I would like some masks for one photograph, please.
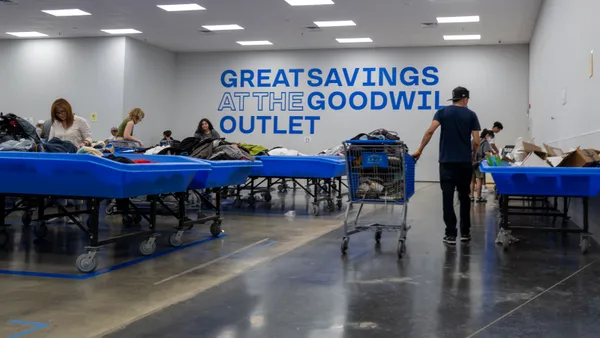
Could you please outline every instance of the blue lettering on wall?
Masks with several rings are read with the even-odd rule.
[[[284,85],[286,87],[290,87],[290,84],[285,71],[286,70],[280,69],[277,73],[273,82],[273,87],[276,87],[280,85]]]
[[[368,102],[367,96],[364,92],[360,92],[356,91],[358,92],[353,92],[350,96],[350,101],[349,99],[350,106],[352,109],[357,110],[362,110],[367,106]],[[360,97],[360,99],[358,100],[355,98]],[[361,103],[358,104],[356,103],[357,101]]]
[[[303,117],[301,116],[290,116],[289,119],[289,134],[302,134],[302,130],[295,129],[297,128],[302,126],[303,125],[299,122],[295,122],[303,120]]]
[[[321,76],[319,76],[323,74],[322,70],[315,68],[309,70],[308,75],[308,76],[310,80],[307,82],[309,86],[314,87],[318,87],[322,85],[323,84],[323,80]]]
[[[241,70],[240,73],[240,78],[241,76],[240,83],[240,87],[244,88],[247,83],[248,88],[249,87],[254,87],[254,81],[253,83],[254,77],[254,71],[250,70]]]
[[[269,75],[272,71],[269,69],[259,69],[257,72],[257,77],[258,83],[257,87],[261,87],[262,88],[266,87],[270,87],[269,79]]]
[[[234,117],[232,116],[225,116],[221,119],[220,124],[220,128],[225,134],[229,134],[236,130],[236,121]],[[227,122],[229,122],[229,128],[226,123]]]
[[[338,72],[337,69],[334,68],[330,70],[330,71],[325,82],[324,86],[327,87],[332,84],[336,84],[338,86],[343,86]]]
[[[231,111],[236,111],[235,105],[234,101],[230,92],[225,92],[222,98],[218,108],[219,111],[223,111],[224,109],[228,109]]]
[[[422,99],[422,104],[418,106],[418,110],[430,110],[433,108],[427,103],[428,98],[432,93],[432,91],[419,91],[418,94],[421,95]]]
[[[329,96],[328,103],[329,107],[334,110],[340,110],[344,108],[346,104],[346,97],[343,92],[335,91]],[[336,104],[334,101],[336,97],[340,97],[339,104]]]
[[[309,94],[308,99],[308,105],[311,110],[324,110],[325,108],[325,99],[324,101],[325,96],[320,92],[313,92]]]

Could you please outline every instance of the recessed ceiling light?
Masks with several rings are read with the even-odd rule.
[[[477,22],[481,21],[479,16],[459,16],[457,17],[437,17],[437,22],[440,23],[464,23]]]
[[[25,38],[30,37],[46,37],[49,35],[42,33],[33,31],[31,32],[6,32],[6,34],[11,35],[17,37]]]
[[[374,41],[370,38],[337,38],[336,40],[340,43],[370,43]]]
[[[479,40],[481,39],[481,35],[444,35],[443,38],[447,41],[466,40]]]
[[[91,15],[90,13],[83,11],[79,9],[63,9],[59,10],[43,10],[41,11],[47,14],[59,17],[78,16],[87,16]]]
[[[344,20],[342,21],[316,21],[314,22],[317,26],[322,28],[329,27],[339,27],[352,26],[356,26],[355,22],[351,20]]]
[[[265,40],[260,40],[262,41],[237,41],[237,43],[243,46],[256,46],[267,45],[271,45],[274,44],[269,41]]]
[[[323,5],[332,5],[335,3],[331,0],[285,0],[286,2],[292,6],[304,6]]]
[[[139,34],[143,32],[134,29],[128,28],[130,29],[102,29],[101,31],[106,33],[115,35],[134,34]]]
[[[201,26],[204,28],[211,31],[218,31],[237,30],[243,30],[244,28],[236,24],[230,24],[226,25],[209,25]]]
[[[189,3],[191,4],[184,4],[162,5],[158,5],[156,6],[166,11],[172,12],[185,11],[194,11],[205,10],[205,8],[199,5],[194,3]]]

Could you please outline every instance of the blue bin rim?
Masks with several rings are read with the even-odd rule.
[[[490,166],[485,162],[480,163],[480,170],[483,172],[493,174],[526,174],[555,175],[576,175],[589,176],[600,175],[600,168],[588,167],[530,167],[508,166]]]
[[[345,157],[316,156],[258,156],[257,159],[261,161],[269,161],[273,160],[274,161],[314,161],[319,162],[336,164],[345,163]]]
[[[233,160],[213,161],[188,157],[190,159],[202,163],[208,164],[212,167],[222,168],[225,167],[241,168],[254,167],[262,167],[262,162],[257,160],[258,161],[242,160]]]
[[[87,162],[95,163],[94,164],[123,172],[144,172],[149,170],[156,171],[191,170],[201,171],[204,170],[211,170],[210,165],[190,160],[186,158],[172,162],[165,162],[153,163],[151,165],[134,165],[122,163],[98,156],[87,154],[55,153],[16,152],[0,152],[0,161],[3,159],[11,159],[34,160],[40,162],[48,161]],[[158,158],[162,159],[166,156],[160,155],[132,155],[126,157],[137,157],[149,159]]]

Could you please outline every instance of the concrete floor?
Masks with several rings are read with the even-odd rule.
[[[378,247],[369,232],[352,236],[348,256],[340,256],[341,217],[336,213],[315,218],[304,216],[285,218],[279,209],[259,214],[226,213],[223,226],[228,236],[206,242],[202,226],[185,241],[199,244],[130,266],[84,280],[0,275],[0,337],[9,337],[31,328],[36,323],[49,325],[30,333],[26,337],[217,337],[458,337],[596,337],[600,326],[596,320],[600,307],[600,298],[596,281],[600,268],[596,250],[584,257],[579,254],[577,237],[531,233],[522,234],[523,241],[505,253],[494,244],[496,212],[492,204],[473,206],[473,241],[470,245],[448,246],[442,244],[441,198],[438,184],[420,184],[409,208],[409,218],[413,228],[409,231],[407,255],[399,261],[396,256],[396,239],[393,233],[384,233],[382,244]],[[79,244],[69,244],[78,238],[62,227],[56,227],[50,250],[38,252],[21,245],[0,255],[0,269],[73,273],[72,257],[81,251]],[[127,245],[103,254],[106,266],[127,260]],[[393,219],[397,217],[384,208],[365,210],[370,219]],[[161,227],[168,228],[170,220],[161,217]]]

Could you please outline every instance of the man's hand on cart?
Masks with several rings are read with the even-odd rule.
[[[414,159],[416,161],[418,161],[421,155],[422,155],[421,151],[418,151],[416,152],[411,155]]]

